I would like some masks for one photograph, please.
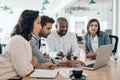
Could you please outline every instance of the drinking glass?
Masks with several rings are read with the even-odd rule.
[[[118,54],[116,53],[112,55],[113,60],[116,61],[118,60]]]

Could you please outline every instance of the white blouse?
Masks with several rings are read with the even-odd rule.
[[[6,47],[2,55],[0,55],[0,80],[4,80],[12,78],[19,77],[19,76],[21,77],[25,76],[31,72],[32,70],[33,72],[33,67],[31,62],[32,58],[32,54],[31,47],[29,41],[28,41],[21,36],[20,35],[16,35],[13,37],[12,38],[9,43]]]
[[[98,36],[97,35],[94,37],[91,36],[91,43],[93,51],[97,53],[98,51]]]

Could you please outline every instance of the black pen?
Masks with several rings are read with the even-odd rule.
[[[51,58],[52,63],[55,64],[54,60]]]

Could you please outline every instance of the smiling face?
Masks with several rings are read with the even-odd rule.
[[[87,35],[91,34],[93,37],[97,35],[99,35],[100,31],[100,25],[98,20],[93,18],[94,19],[90,19],[87,25]]]
[[[96,35],[98,30],[98,24],[95,20],[95,22],[92,22],[89,27],[89,30],[92,35]]]
[[[57,31],[60,36],[64,36],[67,32],[68,28],[68,23],[65,21],[60,21],[56,26]]]

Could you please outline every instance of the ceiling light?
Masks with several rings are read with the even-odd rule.
[[[72,9],[71,11],[70,9],[69,14],[73,14]]]
[[[41,10],[46,10],[45,6],[42,6]]]
[[[10,8],[5,5],[3,8],[2,6],[3,10],[9,10]]]
[[[44,0],[43,3],[44,4],[48,4],[51,3],[47,0]]]
[[[101,13],[99,12],[95,13],[98,15]]]
[[[40,13],[43,14],[44,14],[43,10],[41,10]]]
[[[77,11],[81,10],[81,7],[79,6],[77,7],[76,8]]]
[[[9,14],[13,14],[13,12],[14,11],[10,10]]]
[[[97,3],[93,0],[90,0],[89,4],[95,4]]]

